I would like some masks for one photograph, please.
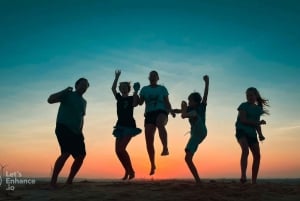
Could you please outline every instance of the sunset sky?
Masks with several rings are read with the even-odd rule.
[[[88,103],[84,129],[87,157],[77,177],[86,178],[122,178],[123,169],[114,152],[114,140],[112,129],[116,121],[116,103],[111,92],[115,69],[123,70],[119,81],[140,82],[142,86],[148,85],[148,73],[152,70],[157,70],[160,76],[159,83],[167,87],[172,108],[178,108],[191,92],[197,91],[203,94],[204,84],[202,76],[206,74],[210,76],[210,85],[206,117],[207,121],[208,135],[195,154],[194,160],[201,178],[238,178],[240,174],[239,166],[240,148],[235,138],[235,121],[239,104],[245,101],[245,90],[251,86],[257,87],[263,97],[270,100],[270,116],[262,116],[268,123],[262,128],[266,139],[261,145],[262,160],[259,178],[300,178],[300,87],[300,14],[300,2],[292,0],[283,1],[269,0],[156,1],[78,0],[56,0],[52,1],[40,0],[0,0],[0,129],[0,164],[7,164],[6,171],[21,171],[24,177],[49,177],[51,168],[60,152],[54,131],[57,111],[60,104],[49,105],[46,100],[50,94],[74,85],[75,81],[82,76],[90,81],[90,87],[84,96]],[[168,126],[170,156],[164,157],[159,156],[162,147],[157,134],[155,139],[157,170],[155,177],[148,176],[150,167],[143,133],[133,138],[128,147],[137,178],[149,179],[154,178],[192,178],[184,160],[184,148],[188,139],[189,123],[178,116],[174,120],[170,115]],[[135,109],[135,117],[138,127],[143,128],[144,105]],[[60,176],[67,176],[72,161],[70,157]],[[249,156],[248,178],[253,158]]]

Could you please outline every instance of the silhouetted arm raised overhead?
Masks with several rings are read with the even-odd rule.
[[[202,103],[205,103],[206,105],[207,101],[208,94],[209,88],[209,79],[208,75],[204,75],[206,76],[203,76],[203,79],[205,83],[205,87],[203,96],[202,101]]]
[[[115,73],[115,78],[112,85],[112,88],[111,88],[114,95],[116,97],[117,92],[116,87],[117,89],[117,83],[120,76],[121,72],[120,70],[116,70]]]
[[[61,91],[50,95],[47,101],[48,101],[49,104],[58,103],[56,102],[61,102],[62,98],[64,94],[73,90],[73,88],[71,87],[67,87],[67,88]]]

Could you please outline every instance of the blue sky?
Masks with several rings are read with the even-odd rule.
[[[85,77],[89,79],[91,86],[85,96],[88,102],[86,129],[97,126],[97,132],[111,129],[116,119],[115,112],[115,105],[110,89],[115,69],[122,69],[121,80],[138,81],[143,85],[147,84],[147,77],[150,70],[154,69],[158,71],[161,78],[160,82],[168,87],[173,107],[179,107],[181,100],[186,98],[191,91],[203,91],[202,75],[208,74],[211,78],[208,113],[208,124],[216,133],[225,131],[233,139],[232,135],[237,106],[246,99],[244,93],[247,87],[254,86],[260,90],[262,95],[270,100],[272,116],[266,117],[270,125],[267,131],[275,133],[279,129],[293,129],[287,134],[300,143],[300,138],[294,133],[299,133],[300,119],[299,115],[300,109],[298,102],[300,98],[300,62],[299,58],[300,46],[300,3],[296,0],[279,1],[275,0],[253,1],[218,0],[208,1],[101,1],[66,0],[56,1],[17,1],[1,0],[0,5],[0,90],[1,95],[0,106],[0,128],[6,132],[1,134],[5,141],[12,142],[16,139],[23,139],[24,143],[42,134],[45,141],[53,139],[52,132],[58,105],[52,106],[46,103],[47,96],[52,93],[73,85],[79,77]],[[138,123],[142,124],[143,108],[137,108]],[[32,134],[23,136],[24,130]]]

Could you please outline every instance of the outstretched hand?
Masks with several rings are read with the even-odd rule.
[[[135,92],[138,92],[140,88],[140,83],[139,82],[135,82],[133,86]]]
[[[121,70],[116,70],[115,73],[115,77],[118,78],[120,76],[121,72]]]
[[[203,79],[205,82],[209,82],[209,78],[208,75],[204,75],[203,78]]]

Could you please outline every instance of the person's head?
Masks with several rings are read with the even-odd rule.
[[[151,85],[153,85],[157,84],[158,80],[159,80],[159,76],[157,71],[151,71],[149,74],[149,80]]]
[[[89,83],[87,79],[85,78],[81,78],[77,80],[75,84],[75,88],[77,92],[81,95],[83,95],[86,91],[89,86]]]
[[[195,92],[191,93],[188,97],[188,106],[192,108],[194,108],[200,105],[202,100],[202,98],[200,94],[201,93]]]
[[[246,90],[246,97],[248,102],[252,104],[256,104],[262,108],[264,112],[264,113],[269,114],[269,113],[265,108],[266,106],[270,106],[268,104],[268,100],[261,97],[261,96],[258,90],[254,87],[251,87]]]
[[[130,91],[131,88],[130,83],[131,82],[120,82],[119,85],[119,90],[123,95],[127,95]]]

